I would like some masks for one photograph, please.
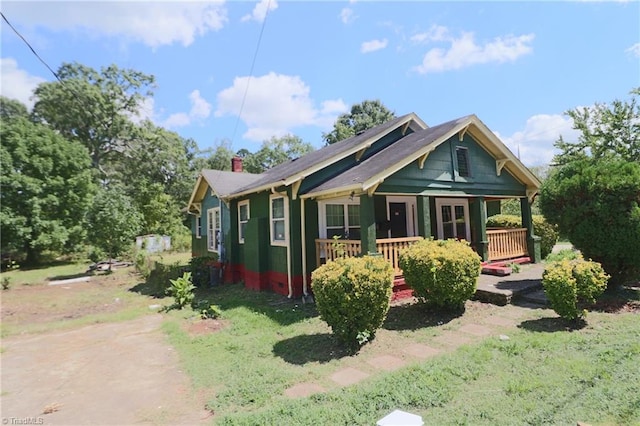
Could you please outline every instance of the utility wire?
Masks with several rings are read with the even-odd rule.
[[[232,136],[230,145],[233,146],[239,123],[249,89],[250,83],[252,78],[257,57],[263,36],[264,31],[267,19],[269,13],[271,0],[269,0],[266,8],[265,15],[263,20],[256,47],[251,64],[250,71],[245,90],[242,100],[239,112],[237,117]]]

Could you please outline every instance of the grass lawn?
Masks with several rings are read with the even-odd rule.
[[[200,396],[204,394],[215,424],[282,424],[293,425],[356,424],[371,425],[396,408],[422,415],[426,424],[574,424],[578,421],[594,424],[640,424],[640,370],[637,363],[640,352],[640,316],[636,313],[590,313],[587,327],[571,331],[551,310],[494,306],[469,301],[464,315],[446,317],[430,314],[413,304],[392,307],[387,321],[372,343],[367,345],[356,355],[348,355],[335,343],[326,325],[319,319],[313,306],[296,304],[271,294],[248,292],[238,285],[219,287],[198,295],[221,306],[224,312],[220,330],[204,334],[190,334],[189,329],[198,323],[189,311],[172,311],[164,326]],[[470,324],[486,323],[492,317],[515,320],[512,327],[493,326],[489,336],[473,338],[456,350],[443,344],[441,337]],[[331,380],[332,373],[348,367],[359,369],[371,376],[358,384],[342,388]],[[284,395],[285,390],[299,383],[313,383],[327,391],[304,398],[292,399]],[[440,350],[440,355],[424,360],[408,356],[402,349],[417,342]],[[382,355],[391,355],[403,361],[404,367],[392,372],[372,368],[371,360]],[[502,332],[508,334],[509,340],[497,339]]]

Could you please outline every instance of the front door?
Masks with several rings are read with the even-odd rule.
[[[390,228],[391,238],[396,238],[407,237],[407,207],[405,203],[389,202]]]
[[[438,238],[443,239],[455,238],[471,241],[468,201],[467,199],[441,198],[436,200],[436,211]]]

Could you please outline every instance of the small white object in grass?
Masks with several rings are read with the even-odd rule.
[[[420,426],[424,425],[424,423],[421,416],[399,410],[395,410],[389,414],[381,419],[375,424],[378,426]]]
[[[157,304],[152,304],[154,305],[149,305],[149,309],[153,310],[161,308],[161,305]]]
[[[509,336],[501,334],[499,337],[499,339],[505,341],[510,339]]]

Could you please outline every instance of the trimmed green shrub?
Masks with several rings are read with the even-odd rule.
[[[535,235],[541,237],[541,254],[542,258],[546,258],[552,251],[558,240],[558,236],[557,227],[547,222],[542,215],[533,215],[532,217],[534,232]],[[522,222],[521,217],[514,215],[499,214],[489,217],[487,221],[487,227],[508,228],[522,228]]]
[[[586,315],[586,307],[593,304],[606,288],[609,277],[599,263],[578,258],[574,260],[565,260],[549,264],[543,273],[542,282],[546,296],[555,312],[564,319],[571,320],[583,319]]]
[[[332,328],[333,334],[350,348],[354,349],[373,339],[376,331],[383,323],[389,309],[393,283],[393,270],[390,264],[381,257],[371,256],[366,256],[359,258],[341,258],[329,262],[313,271],[311,285],[320,317]]]
[[[196,287],[204,287],[208,285],[210,281],[210,268],[216,265],[218,261],[218,255],[215,253],[209,256],[192,257],[189,263],[191,271],[193,275],[193,282]]]
[[[163,264],[159,262],[155,262],[151,261],[150,271],[145,281],[146,287],[146,293],[154,297],[162,297],[166,295],[171,281],[178,278],[185,273],[186,267],[177,262],[171,265]]]
[[[428,239],[419,241],[400,252],[399,265],[404,274],[405,283],[412,288],[416,297],[422,302],[438,308],[451,309],[460,309],[475,293],[477,282],[481,269],[481,259],[473,250],[466,241],[450,240],[438,240]]]

